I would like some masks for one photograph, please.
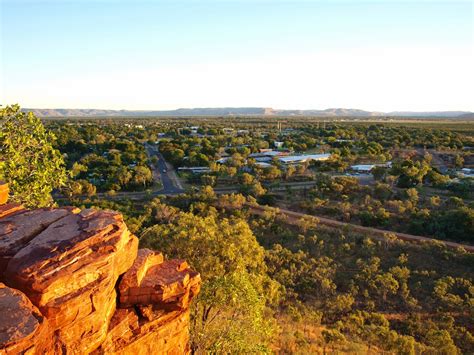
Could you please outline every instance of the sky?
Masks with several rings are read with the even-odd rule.
[[[0,105],[16,103],[28,108],[81,108],[151,110],[199,107],[268,107],[284,109],[356,108],[374,111],[428,111],[459,110],[474,111],[474,48],[473,1],[354,1],[206,0],[133,1],[93,0],[0,0]]]

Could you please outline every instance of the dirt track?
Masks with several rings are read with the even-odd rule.
[[[374,228],[366,227],[354,224],[346,223],[327,218],[305,214],[283,209],[279,209],[279,213],[286,216],[286,221],[291,224],[297,224],[299,220],[303,217],[309,218],[314,217],[318,219],[320,224],[332,227],[342,228],[343,227],[348,227],[353,231],[367,234],[374,239],[385,240],[385,236],[389,233],[398,239],[406,241],[419,243],[426,242],[440,242],[447,246],[448,248],[455,249],[462,247],[469,253],[474,253],[474,246],[466,245],[463,244],[419,236],[396,232]],[[247,205],[251,213],[262,215],[269,208],[262,206]]]

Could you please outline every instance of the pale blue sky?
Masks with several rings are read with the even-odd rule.
[[[26,107],[53,108],[165,109],[178,107],[261,106],[280,108],[308,108],[349,107],[373,110],[474,110],[473,89],[473,2],[439,1],[220,1],[82,1],[78,0],[46,1],[1,0],[1,49],[0,104],[17,102]]]

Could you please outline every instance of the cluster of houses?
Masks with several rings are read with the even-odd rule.
[[[228,128],[222,128],[222,132],[227,135],[246,135],[250,133],[249,130],[244,129],[240,129],[236,130],[234,128],[230,128],[226,127]],[[199,133],[200,126],[189,126],[181,128],[190,132],[189,134],[192,136],[203,137],[207,137],[212,135],[208,134],[203,134]]]
[[[261,149],[260,152],[251,154],[247,157],[254,159],[257,165],[266,166],[270,166],[269,162],[276,160],[285,165],[292,165],[301,164],[312,161],[323,161],[329,159],[330,154],[311,154],[293,155],[289,155],[289,151],[277,151],[270,149]],[[217,160],[216,162],[222,164],[226,163],[231,157],[224,157]]]
[[[297,165],[306,163],[312,161],[323,161],[329,159],[330,154],[312,154],[290,155],[289,151],[281,150],[277,151],[270,149],[262,149],[257,153],[251,153],[248,157],[255,160],[255,165],[264,168],[272,166],[271,162],[275,159],[284,165]],[[195,174],[200,174],[209,173],[211,170],[207,167],[179,167],[177,171],[186,171]],[[232,157],[226,156],[215,161],[220,164],[225,164]]]

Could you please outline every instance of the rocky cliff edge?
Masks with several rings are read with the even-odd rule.
[[[28,210],[16,204],[7,203],[8,187],[0,182],[0,354],[189,354],[189,307],[191,299],[199,292],[200,276],[183,260],[165,260],[161,253],[147,249],[138,249],[138,240],[127,228],[121,215],[117,212],[87,209],[82,211],[74,207]]]

